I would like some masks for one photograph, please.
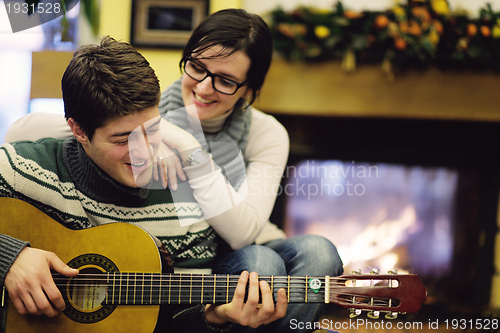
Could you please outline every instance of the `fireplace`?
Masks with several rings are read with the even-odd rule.
[[[378,265],[381,270],[393,264],[400,270],[419,274],[428,290],[428,298],[419,314],[426,317],[458,315],[478,318],[491,310],[491,285],[495,271],[494,258],[500,183],[500,122],[402,119],[388,118],[329,117],[275,114],[275,116],[288,130],[291,142],[291,152],[272,219],[290,234],[309,232],[322,234],[338,243],[343,240],[337,233],[359,240],[366,236],[362,253],[350,253],[346,261],[361,265],[362,271],[370,271],[367,266]],[[391,178],[397,189],[389,194]],[[388,242],[395,246],[389,252],[384,247]],[[338,250],[347,251],[343,244]],[[302,190],[293,192],[303,184]],[[380,252],[378,258],[371,255]],[[377,187],[383,192],[374,192]]]

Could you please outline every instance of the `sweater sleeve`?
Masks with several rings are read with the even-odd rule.
[[[29,243],[14,238],[7,235],[0,234],[0,285],[4,285],[5,278],[10,268],[14,262],[21,251],[27,246],[29,246]]]
[[[21,251],[27,246],[29,246],[29,242],[22,241],[5,234],[0,234],[0,285],[4,285],[4,280],[10,268]],[[0,197],[12,197],[12,190],[7,184],[9,179],[13,179],[14,171],[13,171],[9,160],[11,157],[6,153],[7,145],[2,145],[0,148]],[[5,221],[6,224],[12,221]],[[0,207],[0,214],[2,210]]]
[[[253,243],[269,220],[276,198],[288,156],[289,148],[289,142],[288,135],[284,127],[273,117],[254,110],[247,146],[242,157],[247,162],[246,179],[237,193],[224,178],[218,167],[215,172],[207,173],[201,177],[192,177],[193,171],[185,168],[194,195],[208,222],[225,241],[234,249],[238,249]]]
[[[72,132],[65,119],[64,115],[60,114],[38,113],[33,113],[24,116],[15,122],[8,130],[5,137],[5,142],[8,143],[25,140],[32,141],[47,137],[66,139],[72,137]]]

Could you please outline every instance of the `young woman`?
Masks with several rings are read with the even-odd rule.
[[[179,192],[188,184],[210,225],[229,246],[219,248],[218,260],[211,268],[214,273],[237,274],[244,270],[264,275],[336,276],[343,272],[342,263],[334,245],[323,237],[310,235],[289,238],[269,220],[287,161],[289,144],[287,131],[274,118],[250,107],[262,86],[272,59],[272,39],[268,26],[260,17],[238,9],[227,9],[215,13],[206,18],[194,31],[184,50],[180,65],[182,77],[162,93],[160,104],[160,112],[165,120],[162,124],[163,141],[165,145],[157,158],[163,170],[160,174],[169,185],[172,193]],[[34,139],[46,136],[69,137],[72,133],[66,129],[62,116],[33,114],[20,120],[9,131],[5,140]],[[322,313],[322,306],[309,304],[290,304],[285,318],[259,328],[259,331],[280,332],[290,330],[290,320],[317,321]],[[202,146],[193,150],[188,160],[182,161],[172,152],[179,148],[181,143],[192,142],[192,147]],[[244,332],[242,327],[234,327],[235,332]],[[51,126],[40,126],[43,122]],[[176,250],[165,244],[171,250]]]

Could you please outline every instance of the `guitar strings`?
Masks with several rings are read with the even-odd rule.
[[[227,303],[233,299],[233,294],[228,295],[220,294],[212,295],[214,294],[203,295],[189,294],[185,293],[169,295],[151,293],[144,296],[140,295],[132,296],[119,293],[113,297],[106,297],[103,303],[109,305],[114,304],[118,305],[133,304],[158,305],[163,304],[210,303]],[[364,295],[335,293],[329,293],[329,302],[348,305],[352,304],[359,305],[369,305],[374,308],[386,308],[382,310],[397,309],[398,303],[390,303],[391,299],[374,298]],[[291,294],[288,301],[290,303],[304,303],[304,295],[301,293],[297,295]],[[324,303],[324,293],[320,293],[318,298],[312,300],[309,298],[310,303]]]
[[[215,279],[222,282],[227,280],[234,281],[239,281],[239,275],[209,274],[211,275],[187,274],[181,274],[177,273],[169,274],[147,273],[112,273],[81,273],[72,278],[64,276],[60,274],[53,274],[53,280],[67,280],[72,279],[81,281],[82,280],[91,280],[106,281],[110,279],[115,280],[121,280],[133,278],[136,279],[162,280],[183,281],[189,280],[193,281],[200,280],[213,280]],[[320,277],[312,276],[266,276],[259,276],[259,280],[267,280],[267,279],[288,281],[291,280],[299,281],[303,282],[310,279],[326,280],[324,276]],[[388,278],[382,277],[371,277],[356,277],[351,279],[344,277],[329,277],[330,282],[345,283],[346,281],[359,280],[370,281],[399,280],[393,277]]]
[[[184,276],[176,274],[172,276],[168,275],[148,275],[149,273],[141,273],[137,274],[131,273],[119,273],[118,277],[114,274],[107,275],[103,274],[84,274],[71,278],[66,277],[59,275],[54,276],[55,285],[66,285],[70,280],[76,283],[82,283],[87,282],[107,284],[118,286],[142,285],[146,284],[149,287],[159,285],[164,286],[170,284],[190,284],[194,285],[201,284],[210,284],[236,285],[239,280],[239,276],[233,275],[218,275],[196,276],[186,275]],[[310,281],[303,277],[282,277],[260,276],[258,280],[262,280],[276,284],[285,284],[291,287],[302,288]],[[364,286],[346,286],[346,282],[352,280],[344,278],[340,278],[330,277],[330,286],[343,286],[350,288],[362,287]],[[324,277],[306,277],[309,279],[315,279],[324,280]],[[368,281],[382,281],[386,279],[375,279],[367,280]],[[371,287],[378,287],[374,283]],[[65,282],[60,284],[59,281]],[[386,287],[384,284],[382,287]]]
[[[239,279],[237,275],[196,275],[186,274],[126,273],[100,273],[96,274],[82,274],[74,278],[70,278],[59,275],[54,276],[55,281],[62,281],[66,283],[60,285],[67,285],[70,279],[78,283],[90,281],[97,284],[101,283],[117,290],[110,291],[105,299],[111,299],[110,305],[116,300],[123,297],[126,302],[121,302],[124,304],[131,303],[136,305],[139,299],[143,302],[145,298],[150,300],[147,304],[166,303],[167,298],[172,303],[189,303],[204,300],[213,300],[217,302],[225,302],[229,297],[220,291],[225,287],[227,292],[234,293]],[[294,299],[307,293],[314,296],[307,287],[308,277],[282,277],[260,276],[259,280],[267,280],[272,279],[274,289],[273,294],[283,288],[288,291],[288,299]],[[359,300],[365,298],[371,301],[371,306],[383,306],[389,304],[388,299],[375,298],[360,294],[330,291],[329,296],[330,301],[334,300],[346,304],[368,304],[368,301]],[[346,282],[351,280],[344,277],[330,277],[330,287],[336,287],[357,288],[355,287],[346,287]],[[129,299],[130,293],[139,289],[146,291],[146,295],[135,295]],[[325,292],[320,289],[316,294],[322,299]],[[164,295],[165,289],[174,289],[174,293],[170,292],[168,295]],[[204,291],[209,295],[196,294]],[[214,286],[219,288],[219,292],[215,292]],[[321,280],[325,280],[325,277],[317,277]],[[373,284],[370,288],[379,287]],[[372,276],[369,280],[375,280]],[[177,289],[185,287],[185,290]]]

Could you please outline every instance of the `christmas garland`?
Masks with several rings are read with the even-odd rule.
[[[479,10],[479,17],[471,18],[464,12],[452,12],[447,0],[408,0],[407,4],[397,5],[385,11],[370,11],[356,12],[346,9],[339,0],[332,10],[301,6],[290,12],[285,12],[280,6],[271,12],[271,26],[275,50],[288,60],[299,61],[319,61],[339,59],[344,70],[348,72],[354,70],[357,63],[380,64],[391,79],[395,72],[401,72],[409,68],[423,69],[434,66],[444,69],[460,69],[500,71],[500,12],[494,12],[489,4]]]

